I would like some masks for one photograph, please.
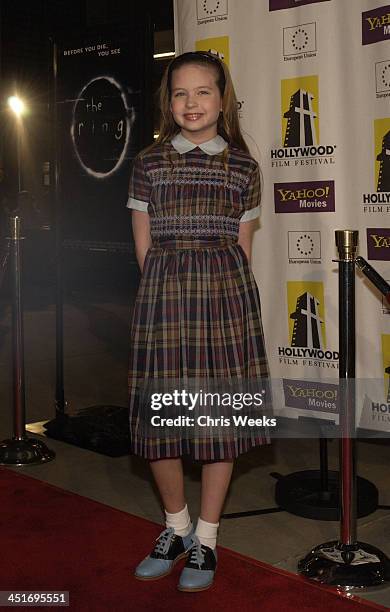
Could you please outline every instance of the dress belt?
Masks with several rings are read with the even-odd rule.
[[[233,238],[232,236],[207,236],[203,237],[199,236],[188,236],[176,237],[152,239],[152,248],[160,248],[170,250],[199,250],[217,248],[225,248],[232,245],[237,244],[237,238]]]
[[[221,248],[229,246],[238,241],[239,228],[240,222],[238,218],[221,215],[211,215],[185,215],[153,217],[150,218],[150,228],[153,246],[168,249],[190,249]]]

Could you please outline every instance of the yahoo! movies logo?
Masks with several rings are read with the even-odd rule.
[[[362,44],[366,45],[390,39],[390,5],[388,5],[368,11],[362,13]]]
[[[273,11],[287,9],[309,4],[317,3],[326,1],[330,0],[269,0],[269,11]]]
[[[310,166],[333,164],[334,160],[335,145],[320,145],[318,76],[299,77],[281,80],[281,134],[282,148],[271,150],[271,167]]]
[[[364,212],[390,212],[390,118],[374,119],[374,146],[373,150],[374,156],[374,192],[363,194]]]
[[[312,181],[310,182],[278,183],[274,183],[274,191],[275,213],[291,213],[314,212],[335,212],[335,194],[334,181]]]
[[[334,385],[315,381],[306,381],[283,379],[283,388],[286,406],[294,409],[324,412],[329,413],[338,413],[338,385]]]
[[[367,251],[369,260],[375,260],[390,261],[390,228],[367,228]]]
[[[294,365],[304,367],[338,369],[338,352],[327,349],[326,342],[324,300],[323,283],[312,281],[287,281],[288,322],[289,328],[289,346],[278,346],[278,352],[279,362],[288,365]]]

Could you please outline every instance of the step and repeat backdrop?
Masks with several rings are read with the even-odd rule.
[[[359,230],[359,253],[368,260],[387,281],[390,276],[390,6],[375,0],[229,0],[174,0],[176,54],[193,50],[205,50],[217,53],[230,68],[237,95],[242,129],[250,150],[261,166],[264,180],[261,223],[254,236],[253,270],[261,292],[263,320],[272,378],[277,381],[276,402],[280,410],[288,409],[297,415],[329,419],[337,410],[337,385],[331,384],[338,379],[338,280],[334,234],[336,229]],[[358,273],[356,284],[357,325],[357,377],[367,382],[364,392],[358,394],[360,427],[383,432],[386,437],[390,432],[390,311],[379,293]]]

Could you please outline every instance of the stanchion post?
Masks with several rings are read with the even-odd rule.
[[[24,335],[23,326],[23,311],[21,293],[21,264],[20,241],[25,239],[20,236],[20,216],[15,216],[10,218],[10,237],[12,254],[11,259],[13,263],[12,288],[12,335],[13,357],[13,383],[14,387],[13,391],[14,401],[14,438],[21,441],[26,435],[25,426],[25,386],[24,363],[24,352],[23,339]]]
[[[21,270],[22,268],[20,242],[24,239],[20,236],[21,222],[20,216],[16,215],[10,218],[10,246],[12,267],[11,271],[12,279],[12,323],[13,373],[14,433],[13,438],[0,442],[0,465],[9,465],[18,466],[44,463],[53,460],[56,455],[44,443],[37,439],[27,437],[25,425],[25,391],[24,356],[23,308],[21,280],[22,276]]]
[[[357,502],[356,479],[355,374],[355,263],[359,232],[350,230],[337,230],[336,235],[336,243],[339,254],[339,418],[341,436],[339,449],[340,471],[339,481],[340,499],[340,540],[323,543],[311,550],[298,564],[298,571],[303,575],[319,582],[340,587],[345,590],[378,585],[390,580],[390,561],[386,555],[377,548],[357,540],[356,528]]]
[[[55,244],[56,262],[56,396],[55,400],[56,412],[56,418],[65,425],[67,418],[65,411],[67,404],[65,399],[64,384],[64,337],[63,322],[64,318],[63,303],[63,267],[62,224],[62,213],[60,187],[60,171],[58,125],[58,85],[57,81],[58,71],[58,50],[56,42],[52,39],[52,84],[50,96],[51,118],[52,123],[51,142],[51,176],[50,181],[51,197],[54,214]]]
[[[341,436],[339,457],[340,461],[340,541],[344,548],[343,554],[347,560],[357,546],[356,539],[357,511],[356,476],[356,455],[355,390],[356,335],[355,324],[355,262],[358,243],[358,232],[349,230],[336,231],[336,244],[339,254],[339,377],[340,381],[339,390],[339,412]]]

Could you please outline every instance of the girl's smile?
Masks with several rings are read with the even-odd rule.
[[[217,125],[219,114],[222,109],[222,100],[216,80],[215,71],[211,68],[190,64],[174,70],[172,76],[170,108],[175,121],[179,126],[184,137],[195,143],[201,143],[217,136]]]
[[[184,114],[185,118],[191,121],[194,121],[198,119],[203,115],[201,114]]]

